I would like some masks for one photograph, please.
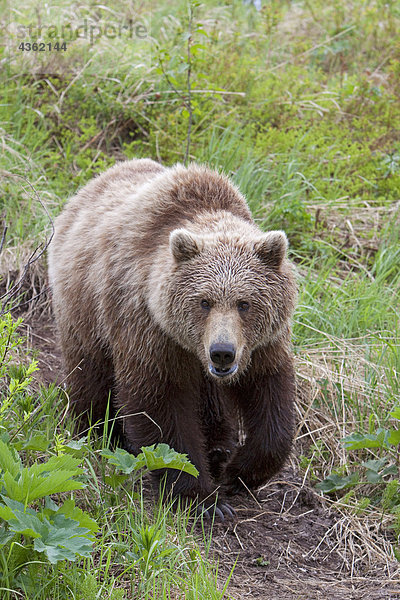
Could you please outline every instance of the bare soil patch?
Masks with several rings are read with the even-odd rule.
[[[278,600],[400,600],[400,564],[392,557],[390,532],[382,530],[379,523],[340,512],[330,507],[328,500],[321,498],[303,479],[296,465],[296,442],[292,459],[286,468],[253,496],[247,493],[234,497],[231,502],[237,513],[236,522],[214,523],[212,547],[222,581],[229,575],[229,571],[235,567],[228,591],[235,600],[253,599]],[[45,383],[62,382],[64,377],[61,366],[61,354],[58,347],[53,319],[48,310],[40,315],[26,316],[25,325],[29,343],[38,355],[41,380]]]
[[[224,572],[228,565],[232,566],[239,555],[229,592],[236,598],[246,598],[292,600],[298,599],[351,600],[361,599],[392,600],[400,598],[400,582],[397,562],[391,561],[383,555],[370,557],[366,547],[354,544],[351,519],[327,508],[323,500],[310,488],[304,484],[298,473],[291,468],[287,468],[275,479],[258,492],[256,498],[245,496],[238,499],[234,505],[238,515],[237,523],[227,528],[218,524],[214,538],[214,546],[220,556],[220,563]],[[377,544],[381,544],[386,533],[377,532]]]

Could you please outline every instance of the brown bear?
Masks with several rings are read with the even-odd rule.
[[[201,500],[214,496],[217,482],[231,492],[243,483],[250,488],[260,486],[279,470],[290,452],[293,434],[294,371],[290,340],[290,322],[297,294],[292,265],[286,260],[287,240],[283,231],[262,232],[253,221],[244,197],[225,175],[196,164],[166,168],[149,159],[121,162],[87,184],[66,206],[55,222],[55,235],[49,251],[49,270],[55,313],[75,414],[90,413],[92,422],[104,420],[110,393],[115,410],[123,419],[123,432],[129,448],[137,452],[143,446],[162,442],[187,455],[200,472],[198,478],[171,470],[166,481],[175,495]],[[220,500],[217,513],[231,511]],[[242,434],[238,444],[239,423]]]

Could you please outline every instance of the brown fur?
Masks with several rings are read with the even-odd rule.
[[[169,475],[175,494],[203,498],[212,493],[217,478],[231,488],[237,485],[239,476],[250,488],[261,485],[281,467],[291,448],[294,378],[290,343],[290,320],[295,303],[296,289],[291,266],[285,258],[286,238],[282,232],[262,233],[255,225],[243,196],[226,177],[199,165],[165,168],[148,159],[134,160],[117,165],[89,183],[67,205],[56,221],[56,234],[49,252],[49,268],[57,323],[76,414],[92,411],[92,420],[103,420],[110,390],[115,408],[124,416],[124,434],[132,449],[162,441],[187,454],[201,472],[197,480],[187,474]],[[210,356],[219,343],[235,349],[228,375]],[[245,443],[238,445],[238,418],[243,422]]]

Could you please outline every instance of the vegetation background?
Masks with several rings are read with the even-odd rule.
[[[0,159],[2,234],[0,261],[3,313],[0,329],[1,382],[0,433],[1,520],[0,541],[0,589],[3,598],[55,599],[74,598],[215,598],[232,597],[339,598],[342,583],[350,586],[342,597],[399,598],[398,539],[400,532],[399,421],[400,157],[400,3],[396,0],[263,1],[261,10],[240,1],[127,1],[102,2],[63,0],[48,3],[26,0],[22,6],[0,1],[3,44],[1,48]],[[245,543],[229,560],[223,533],[220,546],[184,513],[176,515],[160,507],[147,508],[139,474],[152,460],[135,463],[108,450],[108,437],[77,441],[66,413],[66,392],[44,384],[27,344],[20,336],[33,321],[32,310],[49,315],[49,306],[44,249],[52,234],[51,221],[78,187],[117,161],[134,157],[150,157],[167,165],[188,159],[205,162],[231,175],[247,198],[260,227],[286,229],[299,280],[300,298],[294,321],[294,344],[298,372],[297,439],[290,467],[297,478],[289,484],[297,492],[321,493],[321,512],[336,515],[321,541],[342,559],[319,579],[327,582],[327,589],[316,588],[298,555],[296,576],[268,591],[269,548],[257,537],[257,571],[244,571]],[[25,330],[5,313],[7,299],[19,304],[22,290],[31,302],[13,310],[15,318],[24,312]],[[319,561],[320,543],[304,551]],[[382,574],[377,578],[369,573],[376,566]],[[264,588],[251,587],[257,576]],[[293,558],[287,544],[285,561]],[[246,589],[240,583],[247,572]],[[280,537],[286,535],[281,519]]]

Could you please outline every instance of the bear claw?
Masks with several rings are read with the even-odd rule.
[[[207,507],[204,506],[204,503],[198,504],[196,508],[196,515],[200,517],[204,517],[210,521],[213,515],[217,516],[221,522],[224,522],[226,517],[229,519],[233,519],[236,517],[236,513],[233,507],[226,503],[217,502],[211,506]]]

